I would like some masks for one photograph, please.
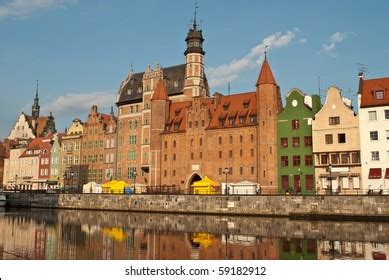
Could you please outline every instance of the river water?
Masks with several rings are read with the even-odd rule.
[[[278,218],[196,215],[178,215],[100,211],[61,210],[43,209],[2,209],[0,211],[0,259],[35,259],[88,260],[92,259],[103,260],[144,260],[239,259],[271,259],[359,259],[387,259],[389,255],[389,223],[371,222],[307,221]]]

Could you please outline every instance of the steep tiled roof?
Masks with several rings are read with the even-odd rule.
[[[168,98],[168,94],[165,85],[164,81],[161,78],[157,83],[154,93],[152,97],[152,100],[167,100]]]
[[[261,84],[276,84],[276,82],[271,70],[270,66],[266,58],[263,63],[256,85],[257,86]]]
[[[389,77],[385,78],[381,78],[365,80],[361,80],[360,90],[361,98],[361,108],[380,106],[389,106]],[[375,91],[383,91],[383,99],[376,99]]]
[[[247,115],[252,116],[256,116],[256,110],[257,100],[255,92],[248,92],[246,93],[234,94],[227,96],[222,96],[218,99],[212,98],[208,104],[209,109],[211,116],[210,124],[208,128],[212,129],[214,128],[237,127],[241,126],[254,125],[250,122],[250,118],[247,118]],[[220,121],[225,120],[223,125]],[[230,119],[234,123],[230,124]]]
[[[39,151],[47,150],[47,152],[50,152],[51,148],[51,143],[50,138],[44,137],[46,138],[40,137],[38,138],[32,139],[27,148],[24,152],[20,157],[26,157],[37,156],[40,154],[34,154],[34,151],[41,150]]]
[[[187,110],[191,105],[191,101],[187,101],[185,102],[181,102],[171,103],[170,107],[168,120],[166,124],[166,127],[165,132],[181,132],[186,130],[186,118]]]
[[[124,81],[119,91],[118,95],[117,105],[127,104],[141,102],[143,97],[143,74],[144,76],[145,72],[142,72],[133,74],[128,78]],[[175,95],[183,93],[184,84],[185,76],[185,63],[180,65],[172,66],[170,67],[162,68],[163,73],[163,77],[167,91],[169,96]],[[137,91],[141,87],[142,91]]]

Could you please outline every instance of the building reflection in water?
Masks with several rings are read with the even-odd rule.
[[[194,232],[185,231],[185,225],[180,224],[173,230],[167,230],[162,227],[155,226],[151,229],[146,226],[137,228],[118,226],[105,226],[103,221],[98,225],[90,220],[81,218],[73,219],[68,219],[66,215],[62,216],[51,210],[47,210],[49,214],[43,217],[41,213],[35,215],[22,212],[13,212],[0,216],[0,259],[56,259],[87,260],[91,259],[112,260],[132,259],[137,260],[214,260],[218,259],[249,260],[300,259],[304,260],[325,259],[387,259],[389,247],[387,243],[378,243],[290,238],[280,238],[247,234],[238,234],[227,231],[211,232],[204,231]],[[127,225],[131,225],[129,217]],[[127,215],[121,213],[117,215]],[[98,215],[95,220],[99,220]]]

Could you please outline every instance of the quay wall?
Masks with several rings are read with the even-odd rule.
[[[25,192],[26,193],[7,193],[7,205],[13,207],[51,208],[70,209],[105,210],[140,212],[151,212],[185,214],[200,214],[264,216],[278,216],[299,218],[338,219],[360,219],[368,221],[373,219],[384,220],[389,220],[389,196],[383,195],[367,196],[348,196],[344,195],[324,196],[281,196],[277,195],[255,196],[189,195],[121,195],[99,194],[37,194]]]

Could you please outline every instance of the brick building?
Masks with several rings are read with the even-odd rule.
[[[166,185],[175,186],[188,193],[192,184],[207,175],[214,180],[231,183],[246,180],[259,183],[264,192],[277,192],[277,157],[276,116],[282,109],[280,90],[276,82],[266,57],[262,65],[255,88],[252,92],[240,93],[225,96],[217,92],[210,98],[208,82],[204,72],[203,36],[195,20],[186,37],[185,64],[162,68],[158,65],[152,70],[148,65],[145,72],[135,74],[131,71],[120,87],[116,103],[119,109],[118,150],[117,176],[121,179],[136,179],[136,182],[153,187]]]
[[[81,177],[80,178],[79,186],[87,182],[94,181],[98,183],[105,183],[115,176],[114,172],[116,165],[116,142],[117,138],[116,127],[117,121],[112,109],[110,114],[103,114],[98,112],[98,108],[94,105],[91,109],[87,120],[83,125],[83,134],[81,138],[81,165],[86,168],[80,168]]]

